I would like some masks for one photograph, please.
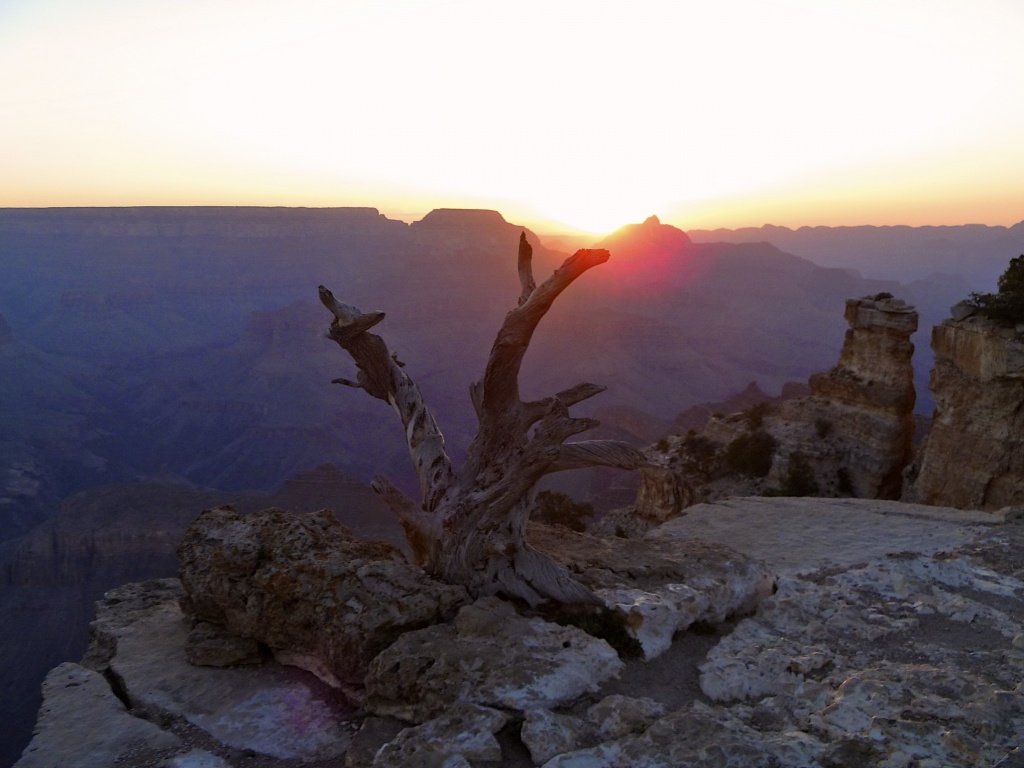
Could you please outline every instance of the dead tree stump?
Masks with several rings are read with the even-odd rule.
[[[431,575],[445,582],[464,585],[475,596],[498,594],[523,599],[533,606],[549,599],[566,604],[600,604],[596,597],[563,567],[528,545],[525,536],[536,483],[548,473],[600,465],[639,470],[652,466],[641,450],[620,441],[565,441],[598,425],[596,419],[571,417],[568,408],[605,390],[602,386],[583,383],[538,401],[521,401],[518,381],[521,364],[537,325],[561,292],[586,271],[609,260],[609,252],[599,248],[578,250],[538,287],[532,275],[532,248],[523,233],[520,239],[518,259],[521,290],[518,306],[507,313],[493,344],[483,377],[470,386],[470,394],[480,425],[461,468],[455,468],[445,449],[443,437],[418,388],[379,335],[368,332],[385,317],[382,312],[364,313],[337,300],[327,288],[319,286],[321,300],[334,316],[327,335],[350,355],[358,368],[357,380],[335,379],[390,404],[401,419],[420,486],[418,504],[380,475],[372,485],[399,518],[418,563]]]

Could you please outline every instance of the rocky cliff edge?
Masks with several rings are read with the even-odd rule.
[[[373,682],[362,711],[312,674],[270,661],[223,668],[192,666],[185,659],[191,623],[180,608],[181,586],[174,580],[131,585],[110,593],[100,605],[90,651],[81,665],[65,664],[50,673],[34,739],[17,766],[219,767],[254,768],[313,766],[623,766],[789,766],[1020,765],[1024,718],[1024,527],[1012,509],[999,515],[866,500],[755,498],[700,505],[631,545],[684,547],[717,540],[766,562],[778,579],[778,592],[761,600],[755,614],[696,632],[679,632],[664,653],[648,660],[618,658],[609,645],[575,629],[517,613],[511,605],[489,598],[464,606],[453,621],[406,633],[371,663]],[[678,588],[700,602],[709,593],[693,573]]]
[[[936,359],[929,386],[937,400],[931,432],[908,473],[909,487],[905,497],[911,501],[969,509],[995,509],[1024,503],[1024,327],[1003,328],[960,305],[953,308],[953,317],[933,328],[931,342]]]

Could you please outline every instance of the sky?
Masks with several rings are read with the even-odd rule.
[[[413,220],[438,207],[492,208],[539,231],[606,232],[653,215],[683,228],[872,224],[1013,224],[1024,219],[1024,7],[1022,0],[618,0],[612,2],[435,0],[0,0],[0,206],[220,205],[371,206],[394,218]]]

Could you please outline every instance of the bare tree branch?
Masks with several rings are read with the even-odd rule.
[[[364,314],[354,307],[339,301],[334,297],[332,292],[321,284],[318,289],[321,302],[334,314],[339,336],[343,333],[355,335],[366,331],[383,320],[386,315],[382,312],[373,312]]]
[[[453,479],[451,463],[445,449],[443,436],[433,416],[425,404],[417,385],[404,371],[381,338],[365,331],[381,320],[384,315],[380,312],[364,314],[354,307],[337,301],[327,288],[319,286],[320,299],[335,317],[328,332],[328,337],[335,341],[351,355],[359,371],[356,385],[367,391],[370,395],[389,403],[399,416],[405,429],[408,447],[420,484],[423,510],[434,511]]]
[[[561,444],[558,459],[549,466],[545,474],[568,470],[599,466],[604,466],[632,470],[650,468],[654,466],[642,450],[622,441],[606,440],[595,440]]]
[[[522,290],[518,303],[520,306],[525,303],[536,288],[536,284],[533,276],[532,267],[532,247],[529,243],[526,238],[525,232],[521,232],[518,255],[518,269]]]
[[[363,389],[362,385],[357,382],[344,378],[335,378],[337,379],[332,379],[331,383],[340,384],[349,387],[359,389]]]
[[[542,417],[556,400],[568,407],[579,403],[605,391],[607,387],[588,383],[581,383],[542,400],[523,403],[523,415],[526,426],[530,426]]]
[[[503,593],[535,604],[550,599],[566,603],[596,603],[600,602],[563,567],[526,544],[526,526],[537,480],[551,472],[580,467],[611,466],[635,469],[651,466],[640,450],[616,441],[593,441],[565,444],[566,439],[599,425],[595,419],[571,417],[569,408],[603,391],[604,387],[585,382],[533,403],[521,402],[518,381],[522,361],[536,327],[561,292],[588,269],[609,260],[606,250],[579,250],[538,287],[532,275],[532,248],[522,233],[519,243],[518,265],[521,291],[517,307],[506,314],[491,350],[483,378],[470,385],[470,396],[479,421],[479,430],[468,448],[466,461],[456,476],[445,449],[443,437],[419,390],[381,338],[367,331],[383,319],[383,313],[364,313],[338,300],[321,285],[320,298],[334,316],[328,335],[350,354],[358,369],[357,381],[340,380],[390,404],[400,417],[421,488],[421,503],[417,506],[386,479],[379,476],[372,485],[401,521],[418,562],[437,578],[466,585],[474,595]]]
[[[587,270],[608,260],[608,250],[592,250],[582,249],[567,259],[547,280],[534,290],[523,304],[508,313],[498,333],[490,354],[483,379],[482,409],[484,413],[484,427],[489,422],[496,425],[502,421],[502,417],[519,408],[518,378],[522,361],[537,325],[559,294]]]
[[[475,413],[477,417],[478,423],[482,420],[482,412],[483,384],[482,380],[476,380],[470,384],[469,390],[471,402],[474,408]]]

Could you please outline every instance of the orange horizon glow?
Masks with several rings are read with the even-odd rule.
[[[367,198],[334,200],[306,199],[265,200],[248,197],[201,196],[184,198],[168,195],[146,196],[47,196],[36,199],[20,197],[14,202],[0,198],[0,208],[226,207],[289,208],[372,208],[391,219],[412,223],[420,220],[433,210],[444,208],[495,210],[511,223],[526,227],[540,235],[600,239],[627,225],[639,223],[653,215],[662,222],[682,230],[729,230],[775,226],[796,230],[802,227],[910,226],[914,227],[980,225],[994,227],[1010,227],[1024,221],[1024,207],[1000,201],[985,205],[969,205],[954,201],[942,201],[931,205],[901,208],[892,201],[879,200],[869,201],[858,207],[846,206],[842,213],[820,201],[802,198],[714,203],[673,208],[666,211],[651,210],[630,220],[615,221],[605,229],[579,227],[567,222],[541,216],[517,206],[500,207],[487,201],[458,201],[446,200],[386,202]]]
[[[0,100],[0,207],[179,205],[373,207],[392,218],[415,220],[434,208],[487,208],[539,232],[603,235],[653,215],[682,229],[788,226],[1014,224],[1024,219],[1024,84],[1024,5],[997,0],[939,0],[925,6],[915,0],[733,0],[586,4],[522,0],[514,6],[455,0],[433,5],[404,0],[335,3],[318,0],[183,0],[167,5],[118,0],[13,0],[0,6],[0,68],[9,73]]]

